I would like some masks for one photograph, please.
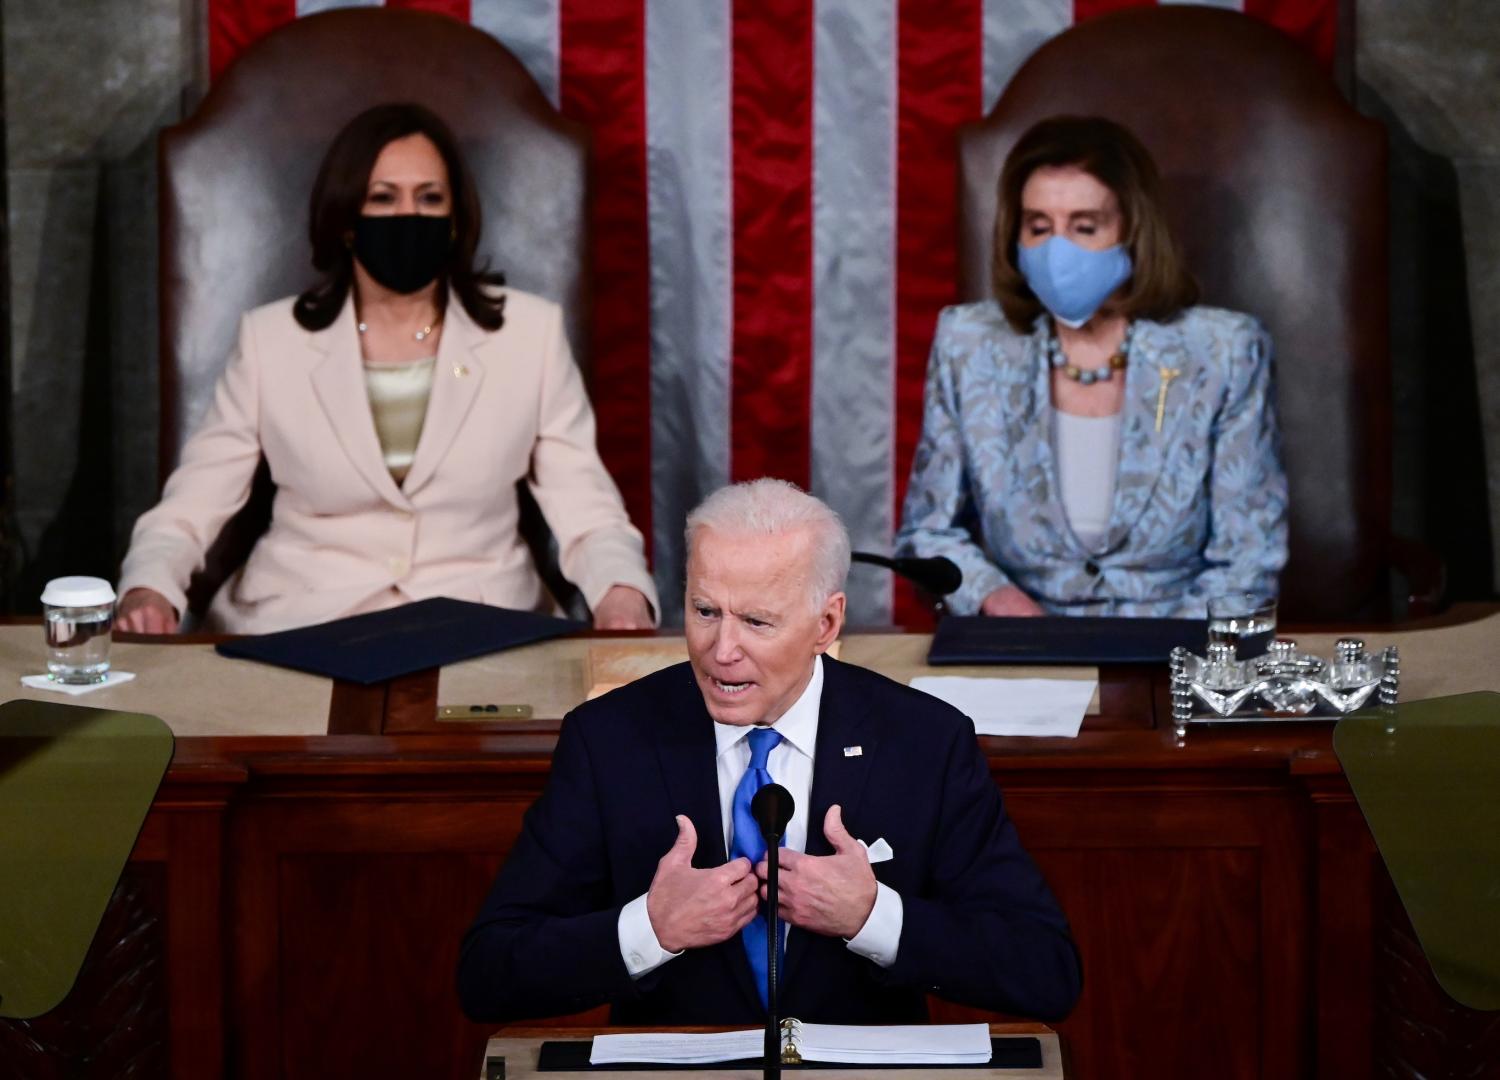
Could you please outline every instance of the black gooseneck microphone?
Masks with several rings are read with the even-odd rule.
[[[767,846],[768,875],[767,880],[767,1024],[765,1034],[763,1075],[769,1080],[779,1080],[781,1073],[781,1048],[778,994],[778,964],[780,921],[778,917],[779,887],[779,847],[787,825],[793,815],[795,804],[791,793],[779,784],[771,783],[760,788],[753,797],[750,808]]]
[[[884,567],[913,582],[936,597],[946,596],[958,590],[963,582],[962,572],[957,565],[945,557],[888,557],[866,552],[856,552],[851,553],[851,561]]]

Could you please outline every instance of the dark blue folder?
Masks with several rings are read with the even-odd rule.
[[[1206,650],[1207,621],[1199,619],[1180,619],[1067,616],[1018,617],[946,616],[937,626],[926,662],[931,665],[1165,663],[1174,647],[1183,646],[1200,655]]]
[[[349,617],[297,629],[230,640],[215,646],[221,655],[250,659],[365,685],[586,629],[586,624],[577,621],[446,598],[432,598],[377,612]]]

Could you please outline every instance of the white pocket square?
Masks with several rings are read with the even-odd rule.
[[[866,849],[869,862],[872,864],[887,861],[893,858],[893,850],[884,838],[879,838],[871,845],[862,840],[858,842]]]

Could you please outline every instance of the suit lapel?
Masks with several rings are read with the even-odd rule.
[[[411,504],[392,478],[386,465],[375,428],[364,378],[354,314],[354,304],[350,299],[330,327],[308,335],[309,346],[318,355],[310,374],[312,387],[333,431],[353,466],[384,500],[402,509],[409,509]]]
[[[692,864],[700,870],[720,866],[727,862],[727,846],[723,830],[717,778],[717,747],[713,725],[689,665],[680,665],[681,680],[674,684],[665,714],[655,728],[659,733],[657,749],[663,777],[674,813],[687,815],[693,823],[699,839]],[[741,939],[737,935],[716,948],[727,964],[731,978],[755,1009],[762,1005]]]
[[[1188,411],[1197,371],[1176,327],[1143,320],[1138,323],[1127,370],[1125,399],[1122,414],[1118,468],[1107,543],[1111,550],[1123,543],[1149,502],[1161,472],[1163,460],[1182,416]],[[1159,401],[1162,407],[1160,429],[1156,424]]]
[[[470,319],[457,298],[450,293],[445,320],[446,324],[440,340],[430,397],[421,435],[403,488],[407,494],[414,494],[431,478],[451,447],[456,436],[475,402],[486,374],[480,350],[486,339],[485,332]]]
[[[727,859],[717,784],[717,750],[712,721],[706,710],[689,666],[681,665],[681,682],[674,683],[664,716],[656,726],[658,755],[673,812],[689,816],[699,837],[693,863],[699,869],[722,865]]]
[[[845,826],[856,820],[870,762],[878,750],[865,729],[865,717],[845,689],[845,671],[840,662],[824,656],[824,678],[816,742],[813,783],[810,798],[806,853],[823,857],[834,852],[823,832],[823,823],[830,806],[840,805]],[[783,986],[789,982],[808,947],[810,936],[806,931],[788,934]],[[860,747],[858,756],[845,756],[845,747]]]

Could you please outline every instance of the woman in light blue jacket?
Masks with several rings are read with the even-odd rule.
[[[1057,117],[1037,124],[1018,141],[1001,174],[993,276],[997,300],[950,307],[940,317],[929,363],[921,440],[917,448],[896,546],[901,554],[948,557],[961,568],[965,583],[949,600],[956,613],[1204,616],[1208,597],[1239,591],[1274,596],[1287,553],[1287,490],[1275,414],[1271,341],[1254,317],[1196,304],[1197,288],[1164,221],[1156,167],[1138,139],[1118,124],[1099,118]]]

